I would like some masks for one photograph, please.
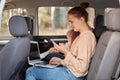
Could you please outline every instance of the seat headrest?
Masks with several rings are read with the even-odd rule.
[[[19,37],[28,35],[28,29],[26,21],[24,17],[20,16],[16,15],[18,16],[12,16],[9,21],[9,28],[11,35],[13,35],[15,37]]]
[[[27,23],[28,27],[28,31],[31,31],[33,24],[33,20],[29,17],[24,17]]]
[[[114,9],[112,10],[107,14],[106,19],[106,23],[107,27],[109,30],[120,31],[120,9]]]
[[[100,27],[104,26],[104,16],[102,15],[97,15],[94,22],[94,26],[96,27]]]

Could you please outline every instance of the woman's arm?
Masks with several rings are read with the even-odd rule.
[[[86,73],[88,69],[89,65],[89,63],[93,54],[93,52],[95,48],[96,43],[95,38],[92,37],[88,35],[85,35],[85,36],[79,39],[78,40],[76,43],[77,44],[71,44],[75,46],[71,48],[74,48],[73,52],[70,52],[70,51],[66,53],[65,59],[62,61],[62,64],[70,68],[71,69],[80,73]]]

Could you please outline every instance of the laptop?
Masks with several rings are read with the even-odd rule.
[[[30,53],[28,57],[28,61],[29,65],[38,66],[36,67],[41,67],[54,68],[58,66],[56,65],[49,64],[47,61],[42,61],[40,56],[40,52],[39,45],[37,41],[30,41],[31,45],[32,52],[31,50]]]

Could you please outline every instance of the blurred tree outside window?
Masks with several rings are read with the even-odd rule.
[[[39,35],[65,35],[67,31],[69,28],[67,24],[67,20],[66,16],[67,12],[69,9],[69,7],[39,7],[38,12],[38,19],[39,31]]]
[[[38,10],[38,19],[39,31],[39,35],[65,35],[69,28],[70,28],[67,23],[67,14],[68,10],[72,7],[39,7]],[[89,26],[90,25],[93,29],[94,27],[93,23],[95,15],[94,8],[88,8],[87,11],[89,15],[88,22]]]
[[[14,9],[4,10],[2,14],[2,18],[0,32],[0,37],[7,37],[12,35],[9,33],[9,31],[8,22],[10,18],[11,17],[15,15],[19,15],[26,16],[27,14],[27,13],[26,9],[18,8],[16,9]]]

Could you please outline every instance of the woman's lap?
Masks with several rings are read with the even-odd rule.
[[[65,67],[61,67],[51,68],[53,69],[49,68],[35,67],[31,67],[27,69],[26,76],[26,80],[84,80],[81,78],[77,78]]]

